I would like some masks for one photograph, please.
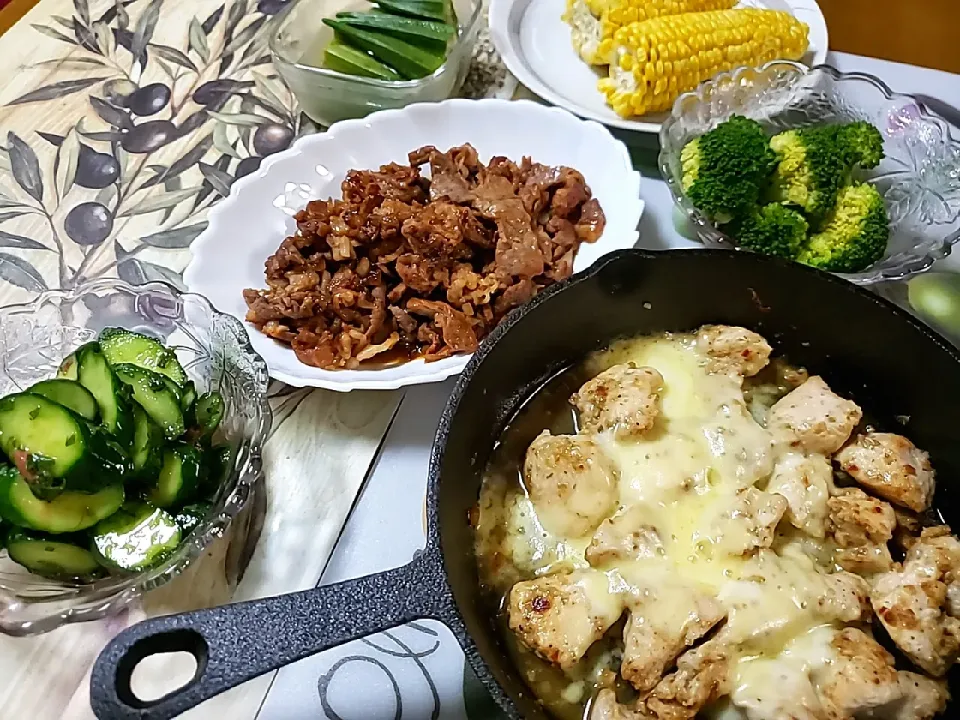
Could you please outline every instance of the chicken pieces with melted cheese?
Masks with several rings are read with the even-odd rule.
[[[635,367],[629,364],[620,364],[607,369],[586,383],[572,396],[571,401],[578,409],[582,432],[590,434],[613,430],[616,438],[623,439],[641,435],[652,427],[660,411],[660,393],[664,379],[657,370],[647,367]]]
[[[545,431],[532,442],[526,454],[524,466],[524,483],[542,524],[549,531],[559,535],[578,537],[591,533],[616,508],[617,490],[617,470],[592,438],[585,436],[551,435]]]
[[[960,656],[960,542],[945,528],[922,529],[921,512],[931,507],[935,476],[927,454],[899,435],[869,431],[852,437],[863,416],[858,404],[833,392],[822,378],[798,371],[789,393],[768,371],[745,387],[774,387],[763,412],[742,417],[743,383],[770,364],[771,347],[763,337],[745,328],[707,325],[691,336],[665,336],[679,345],[610,351],[613,362],[570,397],[581,423],[577,436],[541,434],[529,446],[523,466],[524,487],[543,529],[559,539],[563,569],[539,567],[543,575],[513,585],[507,603],[509,623],[520,643],[573,678],[583,676],[585,654],[594,642],[615,643],[621,634],[612,628],[624,616],[618,675],[637,692],[634,701],[621,705],[607,681],[590,703],[589,720],[694,720],[703,709],[725,696],[752,720],[855,720],[929,720],[944,709],[949,696],[942,676]],[[866,631],[875,615],[904,655],[931,677],[895,668],[892,656]],[[833,462],[856,483],[855,487],[836,487]],[[890,540],[907,552],[902,564],[893,562]],[[756,457],[756,473],[742,470]],[[683,456],[671,467],[670,452]]]
[[[598,639],[619,619],[624,607],[622,599],[608,589],[606,576],[590,571],[575,573],[560,573],[517,583],[510,592],[508,606],[509,625],[523,644],[544,659],[563,668],[568,668],[575,664]]]
[[[921,513],[930,507],[935,485],[934,474],[927,453],[919,449],[908,439],[899,435],[889,433],[869,432],[859,436],[837,454],[836,459],[840,468],[866,489],[891,502]]]

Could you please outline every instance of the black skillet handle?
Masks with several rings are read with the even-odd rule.
[[[410,564],[378,574],[302,592],[146,620],[120,633],[99,655],[91,674],[91,707],[100,720],[166,720],[248,680],[324,650],[420,618],[443,618],[451,602],[438,551],[428,550],[418,554]],[[151,655],[178,651],[191,652],[197,663],[197,670],[191,682],[155,701],[141,701],[131,690],[131,675],[138,662]]]

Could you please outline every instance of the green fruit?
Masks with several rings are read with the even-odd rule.
[[[960,337],[960,274],[944,272],[935,272],[918,276],[908,281],[908,297],[910,305],[921,318],[949,333]]]

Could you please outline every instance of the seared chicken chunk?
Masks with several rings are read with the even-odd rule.
[[[923,523],[918,515],[904,508],[894,505],[894,510],[898,526],[894,529],[893,542],[904,551],[909,550],[918,539],[923,527]]]
[[[524,479],[527,491],[544,528],[555,534],[572,537],[580,537],[594,531],[602,520],[614,511],[617,501],[617,472],[615,466],[605,455],[600,447],[593,439],[583,436],[551,435],[546,431],[531,443],[526,454],[524,466]]]
[[[620,674],[639,691],[643,692],[652,688],[659,682],[664,672],[685,649],[702,637],[725,617],[725,609],[714,599],[691,590],[689,594],[683,596],[683,607],[671,607],[667,613],[663,605],[665,600],[654,595],[644,602],[639,602],[630,607],[630,614],[624,630],[624,648]],[[677,602],[672,596],[666,601]]]
[[[713,372],[735,374],[747,377],[755,375],[768,364],[772,348],[762,336],[743,327],[716,325],[702,327],[697,336],[697,347],[710,358],[709,369]]]
[[[945,611],[950,615],[954,617],[960,618],[960,579],[956,579],[947,586]]]
[[[578,407],[581,431],[589,434],[612,430],[619,440],[641,435],[652,427],[660,412],[660,395],[664,379],[657,370],[649,367],[637,367],[632,364],[618,364],[604,371],[583,385],[571,398],[571,403]]]
[[[775,466],[767,487],[767,492],[775,493],[784,497],[788,503],[785,517],[790,524],[812,537],[823,538],[825,534],[825,524],[827,513],[827,500],[833,488],[833,477],[831,465],[823,455],[789,452],[780,457]]]
[[[709,641],[700,646],[689,650],[678,658],[674,672],[662,678],[650,692],[640,697],[633,706],[618,704],[614,690],[604,689],[600,691],[591,706],[589,720],[694,720],[702,709],[730,691],[729,655],[721,643]]]
[[[719,547],[728,554],[737,555],[747,554],[755,550],[770,547],[773,541],[775,529],[787,508],[787,501],[782,495],[765,492],[751,487],[737,493],[714,524],[713,534]]]
[[[624,605],[618,594],[610,592],[606,575],[592,571],[583,571],[575,573],[560,573],[517,583],[510,591],[508,607],[509,625],[523,644],[544,659],[565,669],[575,664],[621,615]]]
[[[956,568],[960,567],[960,542],[950,534],[948,528],[927,528],[908,552],[901,569],[882,574],[875,579],[871,595],[871,602],[878,617],[893,641],[916,665],[935,677],[942,677],[960,656],[960,620],[944,612],[947,601],[948,586],[956,580]]]
[[[824,584],[823,591],[816,599],[818,613],[826,620],[846,622],[857,622],[869,620],[871,614],[870,597],[870,585],[864,578],[850,572],[841,571],[822,576]]]
[[[835,657],[822,671],[819,684],[820,699],[826,707],[833,709],[839,718],[847,718],[864,715],[871,710],[889,705],[902,698],[903,694],[893,657],[871,637],[858,629],[850,627],[837,633],[831,644]]]
[[[828,499],[828,529],[840,547],[853,547],[868,544],[885,543],[891,538],[896,522],[896,517],[892,507],[887,503],[871,497],[858,488],[844,488],[836,491],[835,495]]]
[[[801,385],[780,399],[771,409],[768,419],[768,428],[779,441],[793,448],[801,448],[809,452],[831,455],[843,446],[862,417],[862,411],[856,404],[833,393],[820,376],[812,376]]]
[[[665,553],[664,548],[656,528],[647,522],[648,512],[643,508],[635,507],[611,518],[605,519],[600,525],[585,552],[586,561],[595,567],[606,563],[630,561],[661,556]]]
[[[893,567],[893,559],[888,546],[884,544],[878,545],[866,545],[849,548],[839,548],[834,551],[833,559],[836,565],[846,571],[866,576],[888,571]]]
[[[689,650],[678,658],[676,671],[665,677],[638,704],[638,708],[645,709],[645,716],[654,720],[694,720],[703,708],[730,691],[729,658],[726,648],[714,640]]]
[[[936,680],[914,673],[906,671],[898,671],[898,678],[902,696],[900,700],[878,717],[890,720],[929,720],[945,710],[950,695],[945,682]]]
[[[617,702],[615,691],[611,689],[601,689],[591,704],[588,720],[650,720],[641,711]]]
[[[896,517],[893,508],[887,503],[871,497],[858,488],[846,488],[837,491],[827,502],[829,513],[827,522],[829,533],[839,547],[834,556],[835,562],[846,570],[863,574],[870,574],[889,570],[893,563],[887,543],[892,536],[896,523]]]
[[[927,453],[919,449],[908,439],[899,435],[888,433],[869,432],[858,436],[854,441],[837,454],[836,459],[840,467],[858,483],[886,500],[918,512],[928,509],[932,501],[935,484],[934,474]]]

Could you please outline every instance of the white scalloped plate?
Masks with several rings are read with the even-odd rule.
[[[471,142],[484,162],[497,154],[519,162],[524,155],[548,165],[567,165],[582,172],[608,218],[605,231],[596,243],[582,245],[575,262],[575,271],[584,270],[605,253],[634,246],[638,237],[637,227],[645,203],[640,199],[640,175],[633,168],[627,149],[600,124],[583,121],[566,111],[525,101],[455,99],[378,112],[363,119],[339,122],[323,133],[303,137],[287,150],[266,159],[258,171],[235,182],[230,195],[211,210],[208,228],[191,244],[192,258],[183,276],[190,291],[206,296],[217,309],[243,320],[247,309],[241,293],[246,288],[264,288],[264,262],[296,228],[292,215],[313,198],[340,197],[340,185],[349,169],[373,169],[390,162],[406,163],[408,152],[428,144],[444,149]],[[362,389],[390,389],[442,380],[460,372],[469,358],[463,355],[429,363],[419,360],[384,369],[327,371],[300,363],[291,349],[270,339],[247,323],[254,349],[266,360],[272,377],[298,387],[311,386],[343,391]]]
[[[607,105],[602,94],[597,88],[598,75],[595,70],[580,59],[572,45],[570,27],[561,19],[567,0],[489,0],[489,18],[491,39],[508,69],[521,83],[538,96],[555,105],[569,110],[577,115],[612,127],[639,132],[658,133],[666,113],[651,114],[637,119],[622,119]],[[828,37],[826,22],[816,0],[742,0],[738,6],[767,8],[788,11],[810,26],[808,54],[803,59],[807,65],[823,64],[826,60]]]

